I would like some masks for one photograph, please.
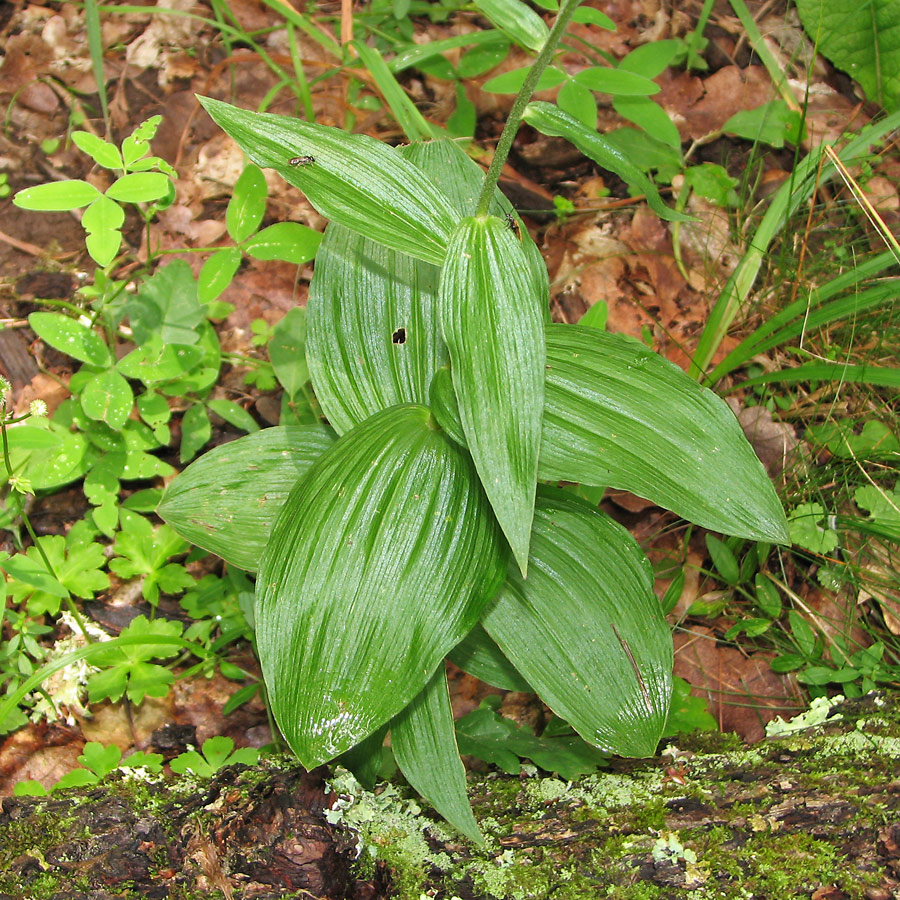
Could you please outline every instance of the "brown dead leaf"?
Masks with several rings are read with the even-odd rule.
[[[792,424],[774,421],[771,411],[762,406],[739,408],[739,402],[729,397],[727,402],[735,413],[746,436],[760,460],[771,476],[776,477],[784,470],[787,461],[799,443]]]
[[[865,576],[862,587],[857,597],[857,605],[873,600],[878,603],[886,626],[892,634],[900,636],[900,593],[897,574],[900,570],[900,554],[895,545],[870,542],[865,547],[865,558],[858,560],[861,569]]]
[[[675,73],[668,69],[658,80],[662,90],[654,98],[670,115],[678,128],[683,140],[695,140],[720,130],[727,120],[737,112],[755,108],[773,98],[774,91],[767,73],[761,66],[750,66],[743,69],[731,64],[702,79],[684,72]]]
[[[778,715],[786,717],[802,710],[805,705],[789,677],[774,673],[769,664],[772,654],[759,652],[746,655],[735,648],[719,643],[710,629],[696,625],[688,631],[675,632],[675,675],[688,681],[693,687],[693,693],[705,699],[721,730],[735,732],[748,742],[760,741],[765,735],[765,723]]]
[[[64,773],[79,765],[77,758],[83,750],[84,742],[78,729],[60,725],[49,725],[45,723],[29,723],[4,739],[0,745],[0,797],[10,795],[15,784],[21,781],[32,779],[38,781],[48,790]]]

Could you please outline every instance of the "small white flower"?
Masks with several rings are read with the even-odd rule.
[[[48,413],[48,408],[46,402],[40,399],[37,399],[30,402],[29,411],[31,416],[45,417]]]

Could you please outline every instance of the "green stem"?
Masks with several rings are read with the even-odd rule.
[[[490,166],[486,175],[474,215],[478,217],[487,215],[503,166],[508,156],[525,111],[541,75],[550,62],[571,19],[581,0],[564,0],[559,13],[544,45],[529,72],[515,100],[499,140]]]

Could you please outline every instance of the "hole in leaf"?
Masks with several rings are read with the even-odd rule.
[[[404,344],[406,341],[406,328],[401,327],[394,332],[392,336],[392,342],[395,344]]]

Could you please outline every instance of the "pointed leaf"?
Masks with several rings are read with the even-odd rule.
[[[242,258],[241,250],[236,247],[228,247],[215,251],[205,262],[198,277],[197,290],[198,300],[202,303],[208,303],[216,299],[228,286],[231,282],[240,265]]]
[[[784,513],[767,473],[751,448],[731,410],[718,396],[700,386],[680,369],[628,336],[577,326],[553,325],[547,330],[547,362],[546,393],[539,476],[546,481],[566,480],[627,490],[652,501],[705,528],[756,540],[789,543]]]
[[[465,770],[458,751],[445,669],[440,665],[426,687],[406,708],[392,720],[391,729],[392,746],[398,766],[411,785],[451,824],[470,839],[482,845],[483,840],[467,797]]]
[[[691,217],[668,208],[662,201],[655,185],[634,162],[614,145],[594,130],[587,128],[579,121],[554,105],[544,102],[534,101],[526,108],[525,118],[528,123],[546,135],[564,137],[576,146],[580,151],[603,167],[615,173],[644,194],[650,207],[662,218],[668,221],[693,221]]]
[[[636,757],[652,755],[665,725],[671,691],[673,656],[671,636],[653,589],[651,564],[628,532],[608,517],[559,491],[540,495],[535,510],[529,577],[525,582],[510,565],[508,581],[482,617],[482,624],[505,654],[553,711],[572,725],[585,740],[609,752]]]
[[[341,433],[382,409],[405,402],[427,404],[432,376],[449,359],[440,333],[436,311],[439,268],[384,247],[333,223],[328,228],[318,253],[308,306],[309,325],[307,357],[316,394],[328,420]],[[439,179],[459,217],[474,209],[484,172],[451,141],[431,141],[402,148],[400,153],[431,177]],[[548,292],[546,268],[537,247],[525,231],[522,242],[541,302],[545,304]],[[508,201],[497,190],[491,210],[501,216],[513,213]]]
[[[491,217],[463,219],[453,233],[441,277],[439,295],[441,325],[451,358],[453,379],[464,433],[492,508],[522,570],[526,571],[537,471],[543,405],[545,353],[543,313],[520,241],[501,219]]]
[[[341,130],[288,117],[243,110],[209,98],[201,98],[201,103],[216,123],[226,131],[259,166],[273,168],[290,183],[300,188],[322,215],[387,246],[436,264],[441,263],[452,226],[448,200],[436,185],[389,146],[364,135],[353,135]]]
[[[261,430],[215,448],[184,469],[169,485],[156,512],[188,541],[225,559],[230,564],[254,572],[258,566],[275,517],[295,484],[334,442],[328,430],[317,426],[278,426]]]
[[[106,196],[118,201],[134,203],[149,202],[165,197],[172,188],[172,182],[168,176],[160,172],[138,172],[127,174],[122,176],[107,189]]]
[[[276,520],[257,577],[256,627],[258,649],[272,710],[284,736],[305,767],[310,768],[346,751],[404,708],[421,691],[447,652],[472,628],[503,575],[500,537],[469,458],[440,432],[424,407],[400,406],[381,412],[345,434],[294,488]]]

